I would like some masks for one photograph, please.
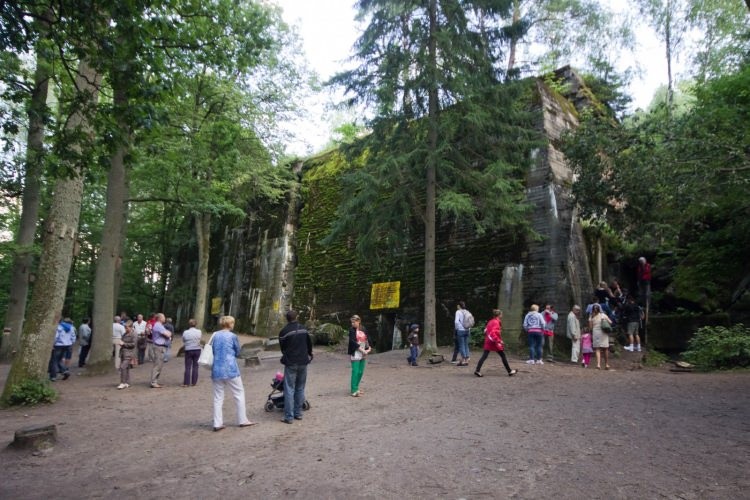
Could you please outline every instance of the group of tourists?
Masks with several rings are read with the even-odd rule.
[[[589,367],[592,354],[596,354],[596,368],[609,370],[609,334],[617,321],[624,326],[628,340],[627,351],[641,351],[639,331],[644,312],[633,296],[624,291],[615,279],[611,286],[602,281],[594,291],[591,302],[584,310],[576,303],[567,315],[566,330],[571,343],[571,362]],[[150,388],[163,388],[159,380],[164,364],[169,360],[172,340],[175,332],[172,320],[161,313],[152,314],[147,322],[140,313],[134,322],[124,314],[114,317],[112,338],[114,362],[120,376],[119,390],[130,387],[130,369],[148,360],[153,363],[149,381]],[[237,425],[242,428],[256,425],[247,418],[244,389],[237,360],[241,352],[239,340],[233,329],[236,321],[231,315],[219,318],[220,330],[213,333],[209,341],[213,355],[211,374],[213,390],[213,430],[217,432],[225,429],[222,411],[225,393],[228,388],[235,403]],[[281,421],[287,424],[302,420],[308,364],[313,360],[312,340],[306,327],[299,323],[297,311],[291,310],[286,313],[287,324],[279,333],[283,373],[284,414]],[[537,304],[532,304],[523,321],[523,330],[527,333],[529,345],[529,364],[543,365],[543,351],[546,343],[548,351],[548,360],[553,360],[554,334],[558,315],[552,304],[546,304],[542,312]],[[350,319],[347,351],[351,364],[350,394],[353,398],[364,395],[361,385],[368,357],[372,349],[360,317],[354,314]],[[63,318],[57,325],[54,344],[49,363],[50,380],[56,380],[59,373],[65,381],[69,376],[69,367],[77,332],[69,318]],[[519,373],[509,365],[502,336],[502,311],[494,309],[484,329],[483,352],[474,371],[474,376],[483,377],[482,368],[491,352],[497,352],[509,377]],[[458,366],[468,366],[470,361],[469,336],[475,320],[463,301],[458,301],[454,318],[454,350],[452,363]],[[193,318],[182,336],[185,355],[185,368],[182,387],[195,387],[198,381],[199,361],[203,347],[201,331]],[[87,317],[79,328],[79,367],[85,366],[92,339],[92,331]],[[419,353],[419,324],[408,324],[409,365],[416,366]],[[647,298],[650,293],[650,266],[642,257],[639,261],[639,289]]]

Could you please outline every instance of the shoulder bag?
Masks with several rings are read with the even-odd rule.
[[[214,361],[214,358],[212,346],[212,341],[214,337],[215,333],[213,333],[208,343],[204,346],[198,360],[198,365],[207,369],[211,369]]]

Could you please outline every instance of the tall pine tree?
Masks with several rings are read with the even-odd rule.
[[[510,7],[510,1],[362,0],[356,4],[360,19],[369,23],[355,46],[358,68],[334,76],[332,83],[344,86],[351,96],[349,104],[366,106],[376,114],[369,124],[372,134],[352,146],[350,153],[364,163],[345,179],[347,196],[339,208],[337,219],[327,240],[353,235],[362,255],[377,256],[384,251],[403,249],[405,241],[422,241],[424,248],[424,320],[425,352],[436,350],[436,233],[438,222],[443,220],[461,224],[481,233],[490,228],[522,226],[522,194],[516,174],[522,161],[510,161],[503,136],[511,131],[518,147],[530,135],[512,124],[513,100],[500,104],[498,83],[503,77],[496,72],[497,62],[487,41],[502,36],[499,32],[491,33],[477,13],[488,16],[505,15]]]

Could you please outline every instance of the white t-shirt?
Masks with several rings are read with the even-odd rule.
[[[113,323],[113,340],[121,340],[123,335],[125,334],[125,328],[122,324],[118,323]]]
[[[145,321],[140,321],[142,322],[135,321],[134,323],[133,321],[133,326],[134,334],[137,336],[141,336],[145,335],[146,325],[147,327],[147,322]]]

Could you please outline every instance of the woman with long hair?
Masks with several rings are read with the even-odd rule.
[[[348,354],[350,355],[352,369],[351,374],[350,392],[352,397],[360,397],[363,393],[359,386],[366,366],[366,357],[371,351],[367,336],[364,329],[361,324],[361,318],[357,315],[353,315],[350,319],[351,326],[349,332]]]

